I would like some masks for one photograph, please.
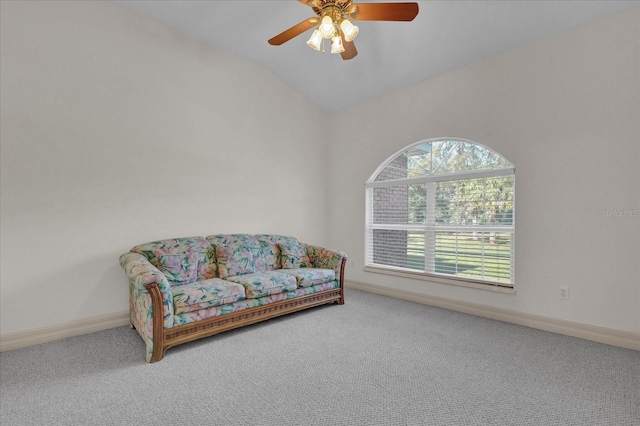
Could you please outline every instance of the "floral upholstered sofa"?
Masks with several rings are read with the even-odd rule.
[[[273,235],[228,234],[170,239],[138,245],[119,257],[120,263],[130,281],[130,323],[138,332],[146,344],[146,362],[154,362],[160,360],[168,348],[179,344],[311,307],[331,303],[344,304],[344,269],[347,257],[345,253],[303,243],[292,237]]]

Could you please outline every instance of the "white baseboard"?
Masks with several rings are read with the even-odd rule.
[[[431,296],[405,290],[393,289],[383,286],[346,280],[346,287],[455,311],[561,334],[634,350],[640,351],[640,334],[573,322],[569,321],[492,307],[435,296]],[[0,352],[6,351],[95,332],[122,326],[129,324],[129,312],[125,311],[120,313],[106,315],[20,332],[10,333],[0,336]]]
[[[419,303],[473,315],[529,327],[606,344],[640,351],[640,334],[579,323],[537,315],[524,313],[445,298],[427,295],[405,290],[393,289],[378,285],[346,280],[345,287]]]
[[[10,333],[0,336],[0,352],[12,350],[20,348],[77,336],[122,326],[129,324],[129,311],[119,313],[106,315],[40,328],[19,332]]]

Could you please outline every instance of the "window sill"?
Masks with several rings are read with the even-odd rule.
[[[365,265],[364,270],[366,272],[376,273],[414,279],[425,281],[459,286],[510,294],[515,294],[516,292],[514,287],[509,287],[493,283],[460,278],[446,277],[398,268],[387,268]]]

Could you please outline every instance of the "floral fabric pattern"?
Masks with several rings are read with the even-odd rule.
[[[281,254],[280,260],[281,268],[286,269],[293,269],[311,267],[312,265],[311,261],[308,255],[306,245],[301,243],[296,238],[283,238],[278,242]]]
[[[264,270],[271,271],[279,269],[279,265],[278,260],[280,252],[278,246],[275,242],[268,240],[258,240],[261,247],[262,256],[264,260],[264,269],[259,269],[256,263],[256,270]]]
[[[235,282],[244,286],[247,299],[258,298],[279,293],[296,290],[297,286],[295,277],[272,271],[266,271],[236,276],[227,278],[228,281]]]
[[[180,254],[164,254],[160,252],[156,253],[157,267],[166,277],[171,284],[176,285],[187,284],[195,282],[197,278],[198,264],[198,254],[195,252],[191,252]]]
[[[248,274],[255,272],[254,259],[250,249],[246,246],[240,243],[235,243],[228,245],[220,245],[216,246],[216,253],[218,265],[218,273],[220,278],[232,277],[237,275]]]
[[[173,299],[170,285],[166,277],[143,256],[136,253],[125,253],[120,258],[120,264],[129,278],[130,284],[130,293],[136,298],[148,296],[148,292],[145,286],[147,284],[156,283],[161,293],[163,301],[163,306],[164,328],[167,329],[173,327]],[[149,303],[150,309],[152,305]]]
[[[325,283],[309,287],[299,288],[294,292],[286,293],[288,299],[311,294],[327,290],[338,288],[340,287],[340,284],[336,281],[333,282]]]
[[[192,281],[184,280],[183,277],[189,277],[192,272],[193,265],[189,264],[184,266],[184,273],[178,272],[176,277],[177,281],[171,281],[177,285],[200,280],[204,280],[216,277],[216,269],[215,254],[213,249],[207,240],[202,237],[187,237],[183,238],[171,239],[157,241],[138,245],[131,249],[131,252],[138,253],[144,255],[152,265],[162,270],[163,266],[160,257],[164,255],[181,255],[186,257],[189,263],[196,262],[195,266],[196,272],[196,279]],[[174,265],[177,260],[173,259],[169,261]],[[176,273],[171,270],[169,270],[171,276]]]
[[[211,235],[206,237],[207,241],[217,250],[221,246],[226,248],[238,246],[245,248],[250,252],[253,259],[254,271],[263,271],[267,269],[265,259],[260,241],[253,236],[248,234],[221,234],[217,235]]]
[[[153,312],[151,298],[145,286],[147,284],[156,283],[162,295],[163,303],[163,328],[168,329],[174,326],[173,303],[170,286],[166,277],[141,254],[129,252],[119,257],[120,264],[129,278],[129,293],[130,323],[137,331],[145,343],[146,349],[146,361],[150,362],[153,351]]]
[[[193,311],[235,302],[245,298],[245,291],[242,285],[230,282],[217,278],[172,288],[175,312],[176,314]]]
[[[234,303],[203,309],[197,311],[178,314],[174,315],[174,321],[175,325],[182,325],[234,312],[237,312],[246,309],[269,304],[284,300],[288,300],[297,297],[311,294],[322,291],[339,288],[339,283],[335,281],[331,283],[327,283],[276,294],[254,299],[246,299]]]
[[[335,279],[335,271],[331,269],[303,268],[297,269],[282,269],[278,272],[296,277],[297,285],[299,288],[304,287],[308,287],[329,282],[333,282]]]
[[[145,349],[146,353],[145,358],[147,362],[150,362],[153,351],[153,330],[152,305],[150,296],[148,292],[144,293],[135,288],[131,288],[129,300],[130,314],[130,324],[134,327],[145,343]]]
[[[307,245],[308,254],[313,263],[314,268],[333,269],[337,277],[340,276],[342,264],[342,260],[347,258],[346,253],[340,251],[327,249],[322,247],[311,245]]]
[[[290,241],[292,237],[283,236],[268,234],[259,234],[255,236],[262,246],[265,259],[265,263],[268,270],[282,269],[281,261],[281,257],[280,243]]]

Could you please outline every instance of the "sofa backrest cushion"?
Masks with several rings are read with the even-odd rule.
[[[156,267],[164,274],[171,285],[179,285],[192,283],[199,280],[214,278],[216,274],[215,254],[210,244],[202,237],[187,237],[173,239],[161,240],[138,245],[131,249],[131,252],[142,254]]]
[[[265,266],[265,270],[275,270],[280,268],[279,262],[279,258],[280,252],[278,245],[274,242],[269,240],[258,240],[261,246],[261,249],[264,260]]]
[[[169,282],[175,285],[178,285],[194,283],[197,279],[198,254],[195,252],[189,252],[178,254],[165,254],[159,251],[156,254],[157,262],[155,266],[166,276]]]
[[[239,241],[228,245],[220,245],[216,246],[216,250],[218,273],[220,278],[232,277],[233,276],[247,274],[255,272],[254,258],[249,247]]]
[[[268,268],[271,260],[274,269],[290,269],[308,267],[312,267],[313,263],[308,253],[308,248],[306,244],[302,243],[294,237],[269,234],[259,234],[255,236],[262,244],[269,244],[272,251],[268,252],[263,249]],[[267,253],[271,253],[271,259],[269,256]]]
[[[207,241],[214,247],[216,252],[218,273],[220,278],[251,273],[258,271],[264,271],[266,267],[264,256],[262,252],[262,247],[259,241],[251,235],[247,234],[220,234],[207,236]]]
[[[278,243],[280,251],[280,268],[287,269],[311,267],[312,263],[307,252],[307,246],[296,239],[292,237],[283,237],[279,239]]]
[[[254,272],[269,270],[311,267],[312,263],[307,251],[307,246],[293,237],[268,234],[251,235],[247,234],[219,234],[206,236],[207,240],[215,250],[217,258],[217,269],[220,278]],[[251,269],[251,261],[253,266]]]
[[[265,270],[275,270],[281,268],[280,263],[280,249],[278,243],[279,239],[284,238],[277,235],[263,234],[259,234],[254,236],[260,243],[265,263]]]

